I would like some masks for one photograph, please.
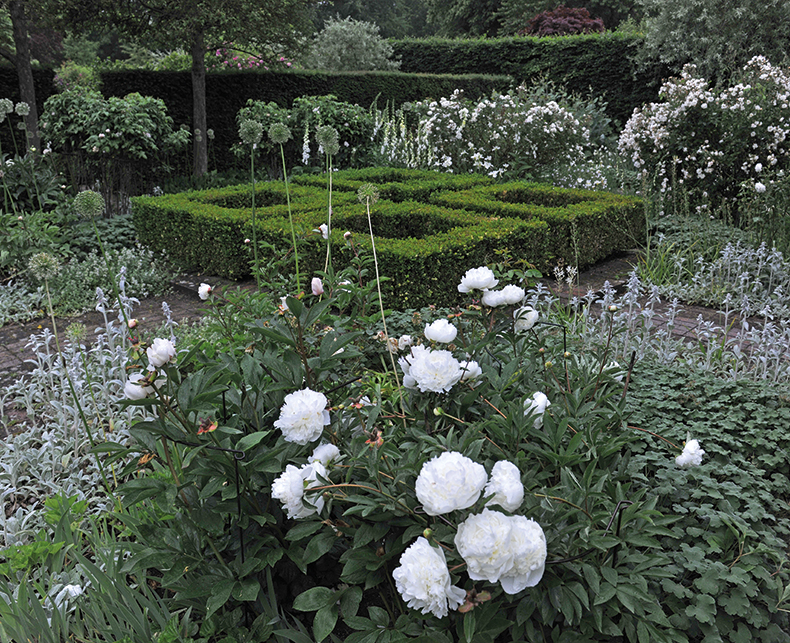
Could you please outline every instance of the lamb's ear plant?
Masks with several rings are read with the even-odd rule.
[[[255,268],[256,283],[259,291],[261,286],[260,277],[260,267],[258,261],[258,253],[257,230],[255,198],[255,178],[254,161],[256,149],[262,138],[263,132],[263,126],[257,121],[249,119],[242,122],[239,127],[239,135],[243,143],[250,146],[250,169],[252,189],[252,208],[251,221],[253,237],[253,252]]]

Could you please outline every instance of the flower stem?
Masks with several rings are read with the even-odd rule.
[[[290,199],[289,186],[285,161],[283,145],[280,143],[280,149],[283,168],[283,175],[286,191],[286,195],[289,218],[292,240],[294,251],[296,278],[296,294],[298,295],[300,291],[300,275],[298,254],[293,220]]]

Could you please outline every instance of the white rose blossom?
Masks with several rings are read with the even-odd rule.
[[[313,495],[310,500],[304,497],[305,491],[324,484],[318,479],[318,475],[326,479],[327,474],[324,465],[318,460],[298,468],[292,464],[287,465],[286,469],[272,484],[272,497],[282,502],[289,518],[294,519],[304,518],[315,513],[320,513],[324,505],[323,497],[319,494]]]
[[[129,376],[124,388],[124,393],[127,398],[131,400],[141,400],[155,393],[154,386],[140,384],[140,381],[146,377],[140,373],[134,373]],[[158,388],[161,384],[158,380],[155,384]]]
[[[480,267],[467,270],[458,287],[458,291],[462,293],[467,293],[474,289],[485,290],[495,287],[498,283],[492,270],[484,265]]]
[[[501,460],[494,464],[490,478],[482,495],[487,496],[494,495],[485,505],[497,505],[510,512],[514,512],[520,507],[524,497],[524,489],[518,467],[509,461]]]
[[[492,307],[504,306],[506,302],[503,290],[487,290],[483,292],[482,298],[482,302],[485,306]]]
[[[209,297],[213,289],[209,284],[205,283],[201,283],[198,292],[199,296],[201,300],[207,300]]]
[[[471,515],[459,525],[454,540],[457,551],[466,563],[469,577],[473,580],[485,580],[492,583],[496,583],[513,568],[513,553],[510,549],[510,536],[511,526],[507,516],[500,512],[484,509],[482,513]]]
[[[525,408],[524,413],[525,416],[532,414],[536,415],[533,425],[538,430],[543,424],[543,416],[546,410],[551,404],[546,395],[541,392],[535,392],[532,397],[525,400],[524,405]]]
[[[465,601],[466,593],[463,589],[452,585],[443,549],[432,547],[424,537],[420,537],[401,554],[399,567],[392,572],[397,589],[410,608],[419,610],[424,614],[431,613],[440,618],[448,615],[448,609],[456,609]]]
[[[428,340],[443,343],[450,343],[457,337],[457,329],[446,319],[439,319],[428,325],[426,324],[424,332],[425,336]]]
[[[435,516],[470,507],[478,500],[487,480],[487,475],[484,467],[458,452],[445,452],[425,463],[422,467],[415,484],[416,495],[428,515]]]
[[[525,332],[531,329],[537,321],[539,313],[530,307],[525,306],[514,311],[514,330],[517,332]]]
[[[682,468],[687,468],[701,465],[702,461],[702,457],[706,452],[700,448],[698,440],[694,439],[686,442],[683,449],[682,453],[675,458],[676,465]]]
[[[524,288],[511,284],[506,286],[502,290],[502,296],[504,299],[506,305],[513,305],[521,302],[525,298],[526,294]]]
[[[308,389],[304,389],[290,393],[286,396],[278,418],[274,423],[275,427],[281,429],[285,440],[296,444],[305,445],[321,436],[324,426],[330,423],[329,413],[326,409],[329,400],[321,393]]]
[[[172,341],[166,339],[156,338],[152,344],[147,349],[147,354],[149,363],[149,367],[160,368],[176,356],[176,351]]]

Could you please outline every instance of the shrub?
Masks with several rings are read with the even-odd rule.
[[[531,19],[527,27],[519,31],[519,35],[548,36],[560,36],[590,33],[601,33],[605,31],[604,22],[599,18],[593,19],[586,8],[572,8],[561,5],[554,10],[542,12]]]
[[[335,18],[326,21],[323,30],[316,35],[309,51],[304,60],[304,67],[332,71],[397,70],[401,63],[390,59],[392,55],[392,46],[379,36],[379,28],[373,23],[355,20],[351,16],[343,20]]]
[[[287,124],[293,137],[283,145],[287,166],[311,166],[324,167],[324,156],[317,151],[319,147],[316,138],[316,130],[322,126],[332,126],[338,133],[340,148],[333,158],[333,166],[340,168],[361,167],[369,159],[373,145],[371,140],[374,129],[374,119],[370,112],[358,105],[340,101],[333,95],[319,96],[305,96],[294,99],[291,109],[281,108],[276,103],[250,100],[237,114],[237,124],[252,120],[261,123],[265,134],[271,125],[279,122]],[[282,167],[279,145],[274,145],[266,135],[257,147],[256,154],[263,156],[273,175],[281,175]],[[245,158],[249,153],[248,147],[237,143],[232,149],[238,158]]]
[[[645,179],[653,181],[662,194],[677,194],[682,191],[700,205],[697,210],[712,213],[721,205],[737,208],[738,194],[745,186],[752,193],[765,189],[772,179],[783,176],[790,168],[789,118],[790,108],[787,98],[790,87],[790,72],[773,65],[764,57],[755,57],[745,66],[737,83],[716,88],[701,76],[695,66],[686,66],[679,78],[670,78],[661,89],[662,102],[649,104],[635,111],[622,132],[619,143],[620,151],[630,159]]]
[[[457,90],[450,97],[413,103],[391,116],[380,113],[377,126],[379,141],[379,164],[431,169],[459,174],[471,172],[485,173],[492,177],[533,178],[539,170],[546,170],[570,157],[584,156],[584,146],[590,143],[589,127],[595,122],[591,113],[576,113],[554,100],[555,96],[540,96],[540,92],[523,86],[506,94],[496,92],[489,98],[476,102],[465,99],[462,91]]]
[[[93,68],[79,65],[72,61],[68,61],[56,70],[53,80],[53,84],[58,91],[75,90],[87,90],[98,91],[100,88],[101,80],[99,75]]]
[[[453,285],[460,277],[460,265],[488,262],[503,251],[526,258],[543,270],[559,258],[571,265],[591,263],[632,244],[644,228],[643,211],[638,200],[605,193],[565,190],[525,183],[488,187],[492,179],[479,175],[450,176],[431,171],[386,169],[341,171],[333,174],[333,206],[331,242],[334,256],[348,251],[342,232],[348,230],[355,234],[357,247],[371,250],[365,208],[357,202],[357,188],[371,180],[381,181],[380,198],[372,214],[377,253],[392,278],[381,286],[390,304],[417,306],[439,301],[449,305],[459,297]],[[243,240],[252,238],[250,186],[232,188],[134,199],[133,218],[140,240],[154,248],[168,251],[173,259],[226,277],[237,278],[249,274],[249,247]],[[300,257],[308,271],[324,265],[323,258],[326,249],[315,230],[326,221],[326,176],[296,177],[290,196],[297,236],[304,239]],[[272,182],[256,187],[257,237],[268,245],[265,255],[275,255],[291,245],[284,183]]]
[[[754,3],[745,0],[735,0],[723,4],[716,0],[641,0],[648,25],[644,47],[640,53],[645,66],[654,66],[656,59],[677,69],[688,63],[695,64],[701,75],[716,84],[730,81],[746,63],[755,56],[761,55],[772,58],[775,62],[784,63],[790,50],[790,23],[785,19],[790,11],[790,0]]]
[[[42,135],[57,162],[69,179],[73,187],[98,183],[106,203],[125,209],[125,201],[132,194],[139,193],[161,179],[161,174],[169,169],[168,161],[172,153],[183,148],[188,141],[189,131],[175,130],[162,100],[133,93],[123,98],[113,97],[106,99],[96,91],[66,91],[47,98],[41,118]]]

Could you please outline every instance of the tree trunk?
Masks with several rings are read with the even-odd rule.
[[[206,110],[206,78],[204,32],[200,30],[194,34],[191,46],[192,71],[194,156],[193,175],[202,177],[207,171],[207,138],[206,131],[207,127]]]
[[[40,139],[38,131],[38,121],[35,92],[26,19],[24,0],[11,0],[8,6],[12,23],[13,39],[16,50],[15,65],[18,76],[21,100],[29,105],[29,113],[24,118],[28,134],[25,149],[34,148],[40,151]]]

